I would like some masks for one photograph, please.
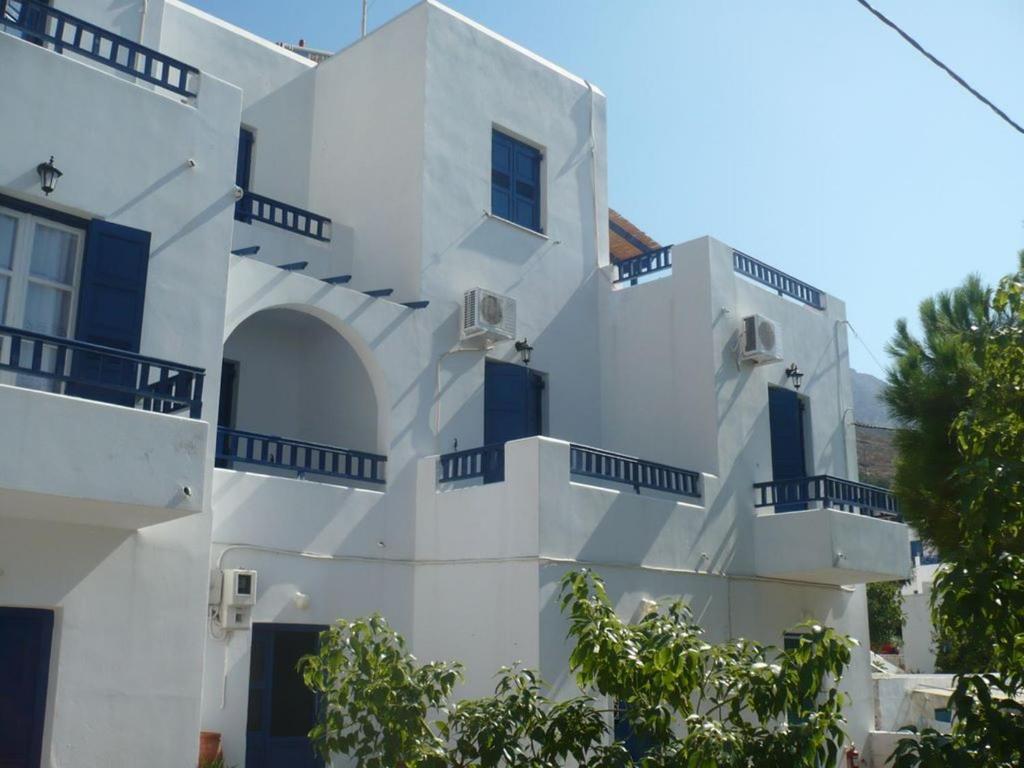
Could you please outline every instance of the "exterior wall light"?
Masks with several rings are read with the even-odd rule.
[[[787,378],[792,379],[794,388],[798,390],[800,389],[804,374],[798,367],[796,363],[792,363],[785,371]]]
[[[528,366],[530,363],[533,347],[525,337],[523,340],[515,342],[515,349],[520,355],[523,363]]]
[[[51,154],[49,161],[38,165],[36,170],[40,178],[41,188],[45,195],[47,196],[54,191],[58,180],[63,174],[54,164],[54,158]]]

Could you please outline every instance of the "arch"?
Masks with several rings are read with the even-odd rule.
[[[387,381],[372,349],[354,328],[329,312],[306,304],[282,303],[259,307],[225,328],[224,358],[240,362],[236,428],[387,455],[389,446],[390,397]]]

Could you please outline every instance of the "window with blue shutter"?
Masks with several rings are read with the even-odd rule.
[[[74,337],[80,341],[132,352],[139,352],[140,346],[150,247],[150,232],[94,219],[89,225],[80,280],[79,300]],[[75,353],[72,364],[72,377],[79,382],[68,386],[68,394],[105,402],[133,406],[135,397],[129,390],[135,390],[137,367],[135,363],[127,360],[119,361],[93,354]]]
[[[492,214],[541,233],[541,167],[542,155],[539,150],[507,135],[497,130],[492,130]]]
[[[236,168],[236,185],[243,190],[248,190],[250,185],[251,177],[252,156],[255,140],[254,133],[243,126],[240,130]],[[251,223],[251,217],[247,215],[242,200],[236,202],[235,218],[240,221]]]

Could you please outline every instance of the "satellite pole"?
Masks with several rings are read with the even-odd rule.
[[[362,0],[361,30],[361,38],[366,36],[367,22],[368,0]]]

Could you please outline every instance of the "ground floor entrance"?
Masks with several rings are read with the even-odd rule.
[[[327,627],[316,625],[254,623],[252,629],[245,768],[315,768],[324,765],[315,754],[307,735],[316,720],[317,699],[305,685],[295,667],[300,658],[317,650],[319,632]]]
[[[45,717],[47,685],[49,673],[54,612],[48,610],[0,607],[0,765],[4,768],[38,768],[41,764],[42,740]]]

